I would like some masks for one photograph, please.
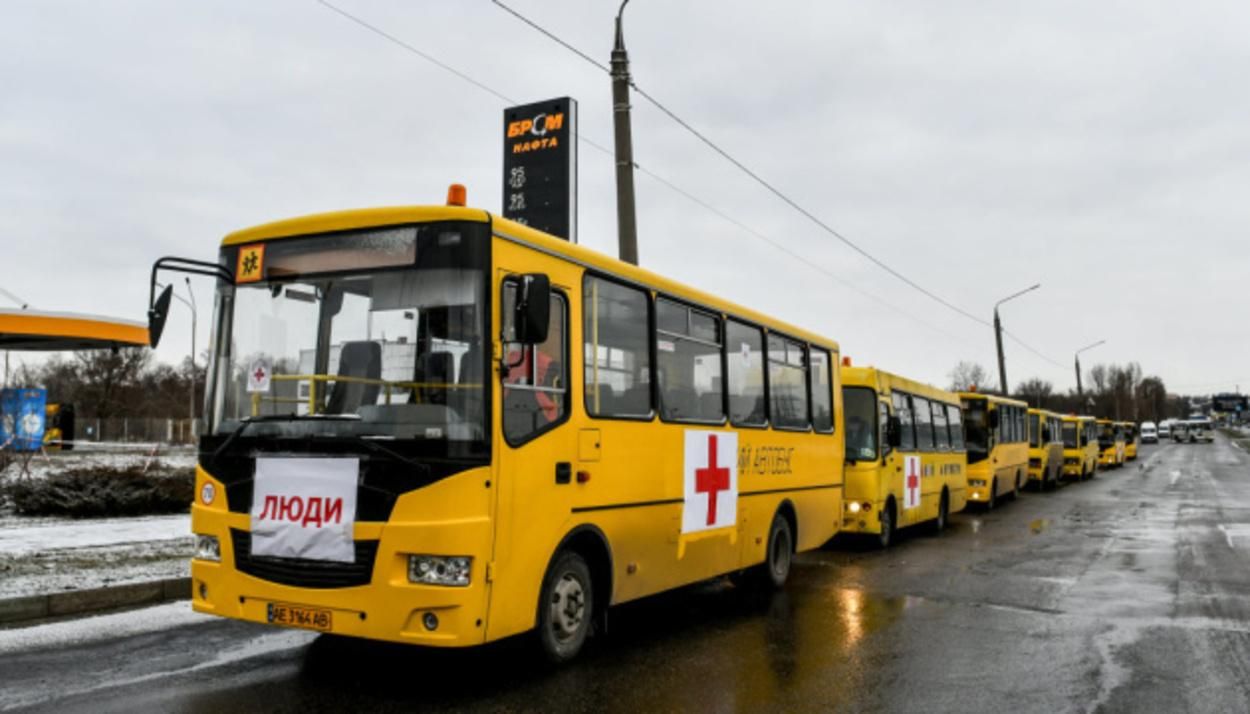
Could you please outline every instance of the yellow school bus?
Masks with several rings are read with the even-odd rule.
[[[770,587],[786,581],[793,553],[818,547],[834,535],[842,508],[843,448],[837,343],[628,264],[450,199],[459,205],[352,210],[284,220],[229,234],[215,262],[162,258],[153,269],[208,273],[218,277],[206,417],[196,473],[192,607],[201,613],[364,638],[445,647],[466,647],[533,630],[544,653],[556,662],[576,656],[593,625],[603,626],[609,606],[725,574]],[[158,339],[169,299],[152,288],[150,322]]]
[[[1061,420],[1064,461],[1064,476],[1078,480],[1085,480],[1094,476],[1098,466],[1099,449],[1097,437],[1097,427],[1095,418],[1091,416],[1064,415]]]
[[[1027,404],[1021,401],[977,392],[961,392],[967,459],[968,498],[970,502],[981,503],[992,510],[1005,495],[1014,499],[1027,480],[1028,452],[1026,421]]]
[[[1036,485],[1040,491],[1055,487],[1063,473],[1063,446],[1060,416],[1047,410],[1028,408],[1029,456],[1028,476],[1030,484]]]
[[[1138,449],[1140,442],[1140,436],[1138,426],[1135,422],[1121,422],[1120,426],[1124,435],[1125,443],[1125,448],[1124,455],[1125,461],[1135,460],[1138,455]]]
[[[875,535],[881,547],[889,547],[898,529],[925,523],[938,533],[945,528],[950,514],[964,509],[966,502],[965,459],[961,408],[958,395],[870,367],[854,367],[845,359],[841,371],[846,448],[843,531]]]
[[[1108,419],[1098,419],[1096,423],[1099,452],[1098,463],[1101,468],[1108,468],[1122,466],[1125,461],[1125,436],[1121,424]]]

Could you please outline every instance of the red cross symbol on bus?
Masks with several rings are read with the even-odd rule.
[[[712,525],[716,522],[717,508],[717,497],[720,491],[728,490],[730,486],[730,473],[728,468],[719,466],[717,462],[717,435],[708,435],[708,456],[707,467],[695,469],[695,490],[699,493],[706,493],[708,497],[707,525]]]
[[[918,500],[916,492],[920,485],[920,479],[917,470],[919,467],[919,460],[909,460],[910,471],[907,475],[906,480],[906,487],[909,493],[908,503],[916,503]]]

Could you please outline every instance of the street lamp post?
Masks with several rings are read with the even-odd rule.
[[[611,67],[618,219],[618,250],[621,261],[638,265],[633,171],[632,140],[629,93],[629,61],[623,38],[623,12],[629,0],[624,0],[621,4],[615,23],[615,42],[611,57]]]
[[[995,331],[1000,382],[1000,388],[1005,396],[1010,394],[1005,369],[1005,360],[1002,339],[1002,327],[998,307],[1011,300],[1041,287],[1040,282],[997,301],[994,307],[994,327]]]
[[[1081,376],[1081,371],[1079,359],[1079,354],[1083,352],[1101,345],[1105,343],[1105,338],[1077,350],[1074,355],[1074,360],[1076,376],[1078,399],[1083,396]]]

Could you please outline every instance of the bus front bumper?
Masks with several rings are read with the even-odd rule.
[[[487,595],[486,564],[476,558],[471,562],[468,586],[445,586],[409,582],[409,553],[397,550],[396,543],[425,543],[427,553],[450,549],[448,534],[456,531],[456,541],[465,541],[463,529],[478,530],[473,524],[458,523],[454,529],[441,524],[416,523],[356,524],[355,541],[377,540],[376,555],[366,582],[348,587],[318,587],[312,568],[305,579],[298,573],[302,560],[284,559],[274,565],[273,572],[283,571],[298,584],[282,584],[238,570],[234,543],[250,542],[250,533],[239,533],[239,515],[246,524],[247,515],[205,509],[193,505],[193,532],[218,537],[220,561],[193,559],[191,568],[192,606],[195,611],[235,619],[370,639],[444,647],[461,647],[484,643]],[[489,522],[483,519],[480,530],[489,532]]]
[[[884,504],[881,502],[865,500],[848,500],[843,505],[842,531],[855,534],[866,534],[879,535],[881,531],[880,513]]]

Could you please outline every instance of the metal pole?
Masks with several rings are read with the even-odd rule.
[[[1074,357],[1075,365],[1076,378],[1078,397],[1078,402],[1083,396],[1081,377],[1081,372],[1079,360],[1079,354]]]
[[[994,325],[996,336],[997,353],[999,374],[1000,378],[1000,388],[1004,396],[1009,396],[1010,394],[1008,387],[1007,377],[1005,371],[1005,362],[1002,341],[1002,328],[997,305],[994,310]]]
[[[629,0],[624,0],[619,9],[615,25],[615,44],[611,56],[611,66],[616,172],[618,223],[618,248],[620,260],[638,265],[635,208],[635,202],[629,90],[630,77],[628,67],[629,62],[623,39],[622,16],[625,6]]]
[[[189,409],[188,419],[193,423],[195,418],[196,368],[195,369],[196,349],[197,312],[195,299],[189,277],[185,278],[192,314],[192,321],[190,367],[190,386]]]

